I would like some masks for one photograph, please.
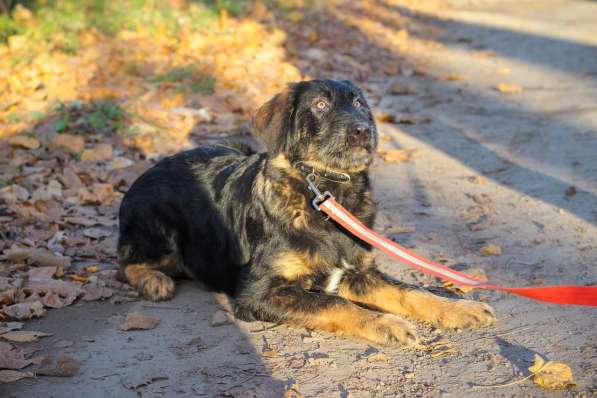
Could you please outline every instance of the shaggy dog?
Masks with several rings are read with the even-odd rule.
[[[371,197],[368,170],[377,146],[377,131],[371,111],[360,89],[348,81],[314,80],[292,84],[261,107],[255,117],[256,135],[267,145],[268,153],[249,154],[223,146],[201,147],[166,158],[142,175],[126,194],[120,207],[119,276],[150,300],[163,300],[173,297],[175,286],[172,278],[185,275],[199,280],[212,289],[225,292],[235,298],[235,314],[239,319],[278,322],[362,338],[375,343],[412,345],[417,342],[416,330],[403,316],[448,328],[472,328],[492,325],[496,319],[490,306],[479,302],[443,298],[392,279],[378,271],[369,245],[358,240],[311,206],[312,195],[306,181],[307,175],[323,191],[330,190],[341,204],[371,228],[374,222],[375,206]]]

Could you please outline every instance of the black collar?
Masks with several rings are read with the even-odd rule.
[[[339,183],[346,183],[350,182],[351,178],[349,174],[340,172],[336,172],[328,170],[316,168],[312,166],[308,165],[302,161],[298,161],[293,164],[293,167],[300,171],[304,174],[308,176],[313,175],[320,177],[327,180]]]

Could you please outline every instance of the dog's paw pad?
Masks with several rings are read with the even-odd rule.
[[[459,300],[453,302],[445,308],[439,321],[439,324],[444,327],[451,328],[469,328],[471,329],[492,326],[496,322],[496,318],[493,308],[486,304],[479,302],[467,300]]]
[[[139,292],[147,299],[154,301],[166,300],[174,296],[175,286],[173,279],[161,272],[157,271],[150,271],[140,280],[138,287]]]

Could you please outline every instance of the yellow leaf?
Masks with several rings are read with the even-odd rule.
[[[565,389],[575,387],[576,385],[571,368],[567,365],[563,363],[548,361],[547,362],[539,355],[535,354],[533,366],[529,367],[529,371],[534,375],[534,382],[538,385],[547,389]]]
[[[40,144],[39,140],[32,137],[28,137],[23,135],[17,135],[9,138],[8,143],[13,146],[21,147],[27,149],[35,149],[39,148]]]
[[[521,87],[517,85],[502,83],[501,83],[496,86],[497,91],[498,91],[505,94],[514,94],[523,92],[522,87]]]
[[[384,161],[392,163],[401,163],[410,161],[415,151],[414,149],[394,149],[390,150],[381,150],[377,153],[382,157]]]
[[[82,152],[81,157],[81,161],[86,162],[98,162],[107,160],[111,158],[112,156],[113,149],[111,145],[103,143],[99,143],[94,148],[90,149],[86,149]]]
[[[96,266],[88,266],[90,267],[86,267],[84,270],[89,273],[95,273],[99,271],[99,268]]]
[[[84,284],[88,283],[89,281],[90,280],[86,277],[77,275],[78,274],[74,274],[70,275],[67,275],[68,278],[73,281],[80,282]]]
[[[480,251],[482,254],[487,256],[492,255],[501,255],[502,253],[502,248],[498,245],[488,245],[481,248]]]

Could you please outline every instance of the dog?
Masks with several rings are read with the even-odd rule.
[[[203,146],[163,159],[135,181],[121,202],[118,250],[120,266],[118,275],[149,300],[167,300],[176,292],[173,278],[184,276],[196,279],[215,291],[225,292],[234,298],[234,313],[239,320],[281,323],[361,338],[377,344],[417,345],[416,330],[406,318],[427,322],[442,328],[475,328],[493,325],[495,318],[492,307],[480,302],[445,298],[393,279],[377,271],[370,245],[357,239],[311,206],[312,194],[308,188],[307,177],[323,191],[329,190],[340,203],[369,227],[373,225],[375,214],[368,171],[376,150],[378,138],[373,115],[361,90],[349,81],[313,80],[292,84],[258,109],[254,119],[255,134],[267,147],[267,153],[249,153],[223,146]]]

